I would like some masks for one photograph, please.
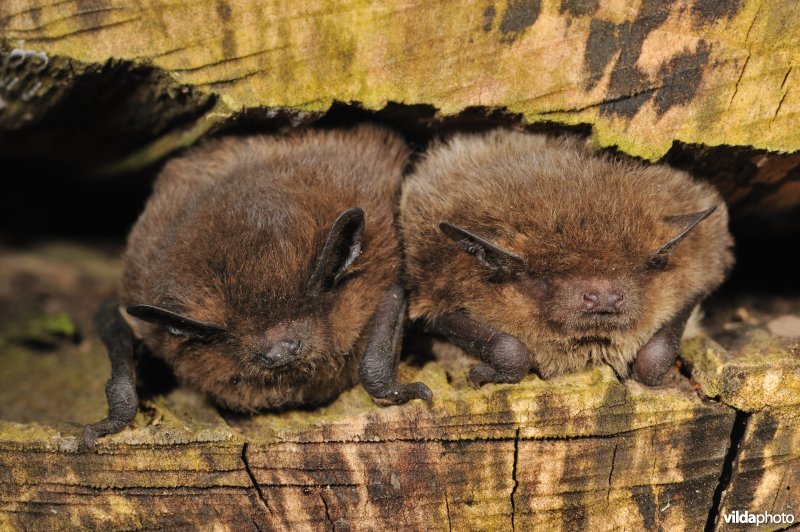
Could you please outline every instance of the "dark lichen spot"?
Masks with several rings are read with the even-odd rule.
[[[223,31],[222,46],[224,58],[231,58],[235,57],[236,53],[235,38],[233,30],[229,24],[232,12],[230,6],[223,0],[218,0],[216,6],[216,11],[222,23]]]
[[[632,489],[632,497],[637,505],[639,512],[642,517],[645,530],[655,530],[655,525],[656,507],[654,494],[652,486],[634,486]]]
[[[231,16],[231,9],[229,5],[223,0],[219,0],[217,3],[216,8],[217,13],[224,23],[225,22],[229,21]]]
[[[482,28],[484,32],[488,32],[491,30],[496,13],[496,9],[494,5],[490,5],[485,8],[483,15],[484,22]]]
[[[587,509],[588,501],[584,501],[583,492],[576,492],[574,493],[565,493],[562,497],[565,511],[561,514],[562,519],[562,531],[569,532],[579,530],[590,530]]]
[[[656,113],[660,117],[673,106],[690,102],[694,97],[702,80],[703,69],[707,64],[710,52],[710,46],[704,41],[700,41],[695,52],[681,54],[672,58],[669,62],[661,66],[658,75],[661,87],[655,94],[654,101]]]
[[[618,49],[622,52],[611,74],[608,90],[606,96],[607,103],[601,106],[601,113],[620,115],[631,119],[639,110],[653,95],[652,83],[637,65],[641,52],[643,44],[649,34],[664,23],[669,15],[670,4],[655,0],[644,0],[634,21],[622,24],[618,28]]]
[[[623,433],[631,430],[635,416],[633,409],[628,397],[628,389],[623,385],[617,384],[609,385],[604,394],[602,404],[598,412],[598,425],[602,424],[605,430],[616,433]]]
[[[541,0],[510,0],[508,7],[502,18],[500,25],[500,30],[503,35],[502,42],[510,43],[516,40],[524,31],[535,23],[541,12]]]
[[[40,25],[41,21],[41,12],[43,8],[33,8],[28,11],[28,12],[34,25],[37,27]]]
[[[618,45],[616,31],[617,26],[614,22],[598,19],[592,19],[590,23],[590,29],[584,56],[584,61],[588,75],[586,82],[586,89],[590,90],[595,87],[602,77],[605,69],[615,54],[618,50]]]
[[[562,14],[568,13],[569,14],[576,17],[593,15],[597,10],[599,6],[598,0],[562,0],[559,11]]]
[[[774,416],[767,411],[761,413],[761,415],[754,417],[753,439],[764,444],[772,443],[775,436],[778,430],[778,424]]]
[[[76,14],[80,23],[82,28],[86,29],[93,28],[97,28],[103,25],[102,18],[106,12],[104,9],[106,6],[104,0],[76,0],[76,6],[77,10]]]
[[[731,19],[737,13],[740,7],[741,0],[697,0],[692,9],[703,22],[712,22],[722,18]]]

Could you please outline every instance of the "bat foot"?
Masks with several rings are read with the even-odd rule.
[[[527,371],[521,375],[510,375],[499,372],[494,368],[487,364],[477,364],[470,369],[469,376],[469,381],[475,388],[479,388],[486,384],[495,383],[517,383],[523,378]]]
[[[677,346],[671,344],[663,338],[658,337],[654,337],[644,346],[638,352],[634,364],[634,378],[636,381],[649,386],[656,386],[660,385],[664,375],[674,363],[678,355],[678,351]]]
[[[82,449],[91,452],[96,451],[96,440],[100,437],[120,432],[126,427],[129,421],[121,420],[117,420],[110,418],[104,418],[104,420],[84,426],[84,431],[82,441]]]
[[[84,428],[83,436],[80,447],[82,451],[93,452],[96,450],[96,439],[100,436],[97,431],[94,427],[96,424],[86,425]]]
[[[696,303],[692,302],[673,318],[662,326],[638,352],[634,362],[633,375],[635,380],[650,387],[660,385],[664,376],[674,363],[679,353],[680,341],[690,314]]]
[[[420,399],[430,403],[432,399],[433,394],[429,387],[423,383],[417,382],[404,384],[398,383],[391,384],[377,395],[372,396],[380,402],[389,405],[396,405],[403,404],[413,399]]]
[[[488,355],[487,359],[491,361],[491,364],[477,364],[470,369],[469,380],[477,388],[489,383],[517,383],[530,371],[530,357],[528,349],[514,337],[506,334],[500,334],[493,338],[487,347]]]

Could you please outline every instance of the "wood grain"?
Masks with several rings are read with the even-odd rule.
[[[612,0],[585,3],[572,0],[446,1],[411,3],[397,1],[339,0],[330,3],[230,0],[148,0],[132,3],[121,0],[9,0],[0,5],[0,31],[10,48],[24,39],[24,49],[100,66],[112,59],[157,67],[181,85],[219,96],[232,111],[254,107],[290,108],[317,112],[327,110],[334,101],[359,102],[368,109],[381,109],[389,102],[432,105],[444,116],[475,106],[506,109],[529,122],[545,120],[568,124],[592,123],[597,143],[652,160],[663,156],[674,142],[749,146],[775,151],[794,151],[800,148],[800,131],[796,126],[800,95],[795,89],[800,61],[800,14],[790,3],[753,0],[706,2],[644,0],[634,3]],[[19,100],[19,93],[5,90],[4,101]],[[28,98],[40,98],[45,86]]]

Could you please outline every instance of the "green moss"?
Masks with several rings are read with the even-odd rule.
[[[23,333],[23,337],[30,339],[43,340],[54,338],[69,338],[74,336],[78,332],[68,313],[63,312],[41,316],[30,321],[26,325],[26,329]]]
[[[15,344],[23,344],[41,347],[54,347],[66,340],[74,340],[77,336],[77,328],[69,314],[64,311],[50,314],[13,316],[9,318],[0,330],[0,346]]]

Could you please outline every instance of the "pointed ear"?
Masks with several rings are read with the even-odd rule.
[[[351,208],[341,213],[334,222],[330,230],[325,243],[316,263],[308,284],[308,293],[312,296],[336,286],[344,276],[349,268],[356,260],[360,256],[365,224],[363,209],[358,208]]]
[[[478,261],[493,272],[503,275],[513,275],[525,271],[526,267],[523,258],[511,252],[502,249],[475,234],[446,222],[440,222],[439,227],[444,235],[453,240],[459,248],[475,256]]]
[[[669,216],[664,219],[666,223],[678,229],[678,234],[664,244],[655,252],[651,261],[651,265],[658,269],[662,269],[666,264],[667,260],[682,239],[686,237],[695,226],[714,212],[717,206],[714,206],[708,209],[694,213],[681,215]]]
[[[130,315],[138,319],[163,326],[171,333],[175,335],[191,338],[195,338],[207,340],[223,334],[227,331],[221,325],[205,322],[196,321],[181,315],[156,306],[139,304],[128,306],[125,311]]]

